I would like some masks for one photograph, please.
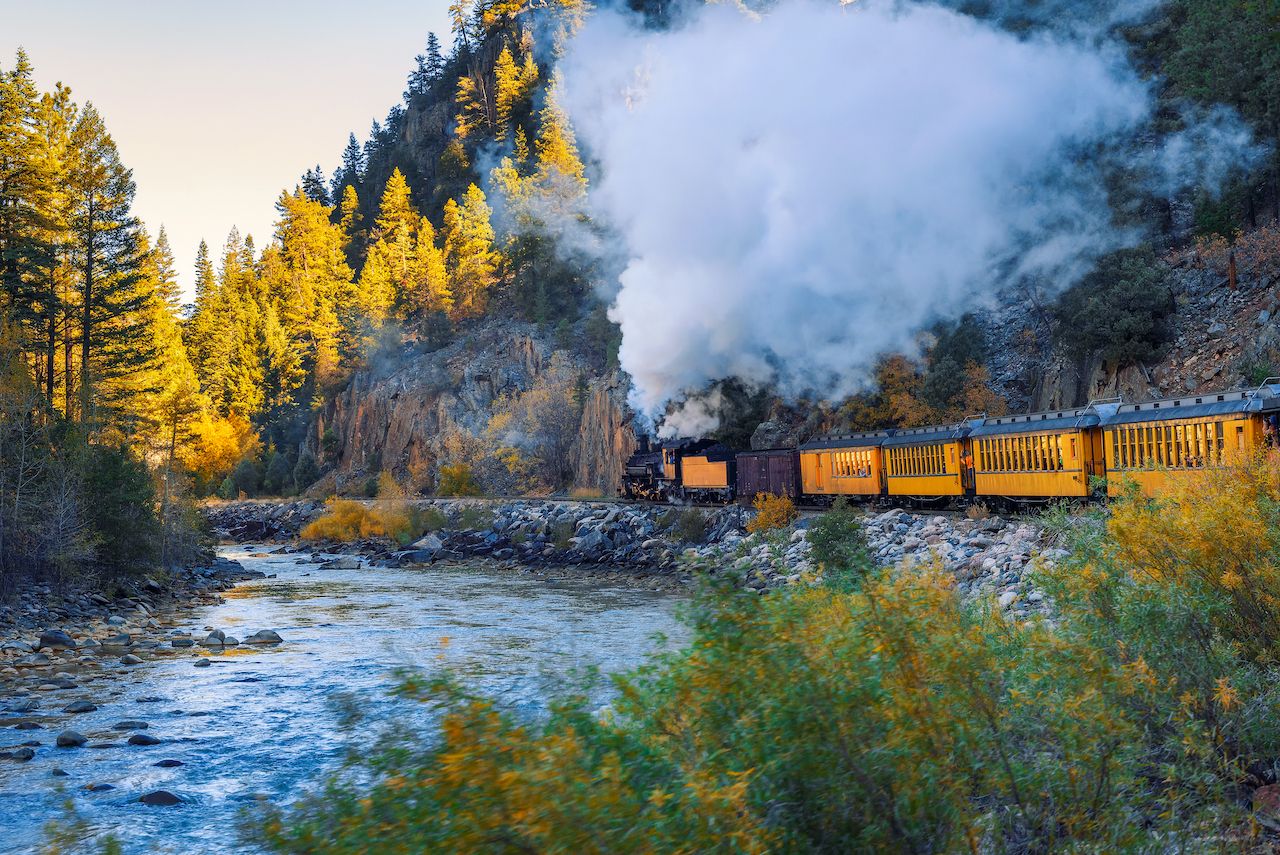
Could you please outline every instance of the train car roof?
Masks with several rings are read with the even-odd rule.
[[[1082,408],[1073,410],[1050,411],[1038,413],[987,418],[971,428],[970,437],[978,437],[1050,431],[1077,430],[1097,426],[1101,419],[1095,408]]]
[[[1272,385],[1248,390],[1236,390],[1222,393],[1192,394],[1167,399],[1136,404],[1122,404],[1116,407],[1114,413],[1102,415],[1101,425],[1109,426],[1121,424],[1279,411],[1280,407],[1280,386]]]
[[[762,456],[777,456],[795,453],[796,449],[788,447],[778,447],[778,448],[747,450],[741,451],[737,453],[737,457]]]
[[[935,444],[941,442],[953,442],[964,438],[969,435],[971,428],[970,423],[962,423],[958,425],[944,426],[933,426],[905,429],[899,429],[881,443],[883,447],[901,447],[930,444]]]
[[[807,451],[848,448],[878,447],[884,444],[885,440],[895,434],[896,430],[883,430],[882,431],[842,434],[833,434],[810,441],[799,446],[799,451]]]

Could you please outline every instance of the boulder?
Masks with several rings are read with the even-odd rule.
[[[152,746],[160,744],[162,740],[149,734],[143,733],[134,733],[129,737],[127,741],[129,745],[138,746]]]
[[[138,801],[144,804],[151,806],[173,806],[182,804],[184,800],[168,791],[162,790],[156,790],[143,795]]]
[[[275,632],[271,630],[261,630],[244,640],[243,644],[260,645],[277,644],[282,643],[283,639]]]
[[[88,741],[87,737],[73,730],[66,730],[59,733],[56,738],[56,745],[61,748],[76,748],[84,746]]]
[[[98,708],[96,705],[88,701],[82,700],[71,703],[62,710],[67,713],[77,714],[95,712]]]
[[[76,642],[66,633],[60,630],[47,630],[41,634],[37,647],[39,649],[48,648],[56,650],[61,649],[75,649],[77,646]]]
[[[143,662],[141,658],[133,654],[127,654],[120,659],[121,663],[125,665],[137,665]]]

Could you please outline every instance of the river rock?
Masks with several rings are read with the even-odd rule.
[[[162,740],[149,734],[141,733],[135,733],[129,737],[127,741],[129,745],[140,746],[151,746],[160,744]]]
[[[257,645],[276,644],[282,643],[282,637],[272,630],[261,630],[244,640],[245,644]]]
[[[139,800],[143,804],[151,806],[175,806],[183,803],[183,799],[165,790],[157,790],[143,795]]]
[[[77,645],[75,641],[65,632],[60,630],[47,630],[41,634],[37,647],[40,649],[47,648],[56,650],[61,649],[75,649]]]
[[[185,765],[182,761],[171,759],[165,759],[153,764],[153,767],[162,768],[176,768]]]
[[[8,709],[13,712],[20,713],[26,713],[33,712],[38,709],[39,703],[36,699],[32,698],[20,699],[9,704]]]
[[[90,792],[104,792],[116,789],[114,785],[103,783],[93,783],[85,786],[85,789]]]
[[[105,648],[125,648],[131,645],[132,641],[132,637],[126,633],[120,633],[101,640],[100,644]]]
[[[73,714],[88,713],[96,711],[98,707],[90,701],[80,700],[82,701],[76,701],[64,707],[64,712]]]
[[[175,648],[189,648],[194,646],[194,640],[189,637],[175,637],[170,641],[170,645]]]
[[[127,654],[120,659],[121,663],[125,665],[137,665],[143,662],[141,658],[133,654]]]
[[[56,745],[61,748],[76,748],[84,746],[88,741],[87,737],[73,730],[65,730],[58,734],[56,738]]]
[[[225,633],[221,630],[212,630],[201,643],[203,647],[222,647],[225,643]]]
[[[69,777],[69,773],[59,767],[55,767],[51,770],[50,774],[55,777]]]
[[[138,720],[127,720],[113,724],[111,729],[119,731],[144,730],[149,728],[149,722]]]
[[[320,565],[320,569],[339,570],[357,570],[361,568],[361,563],[359,559],[352,557],[343,557],[330,560]]]
[[[32,721],[23,721],[14,726],[15,730],[25,731],[43,729],[43,725]]]
[[[27,762],[34,758],[35,754],[34,750],[30,747],[24,747],[19,748],[13,752],[11,756],[13,760],[20,762]]]
[[[201,658],[194,663],[194,667],[200,668],[203,667],[209,667],[211,664],[210,660],[206,658]]]

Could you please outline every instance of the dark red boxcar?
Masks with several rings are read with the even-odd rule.
[[[737,494],[740,500],[747,503],[751,502],[757,494],[762,493],[788,497],[794,500],[799,498],[800,483],[799,453],[794,449],[774,449],[770,450],[742,452],[737,455]]]

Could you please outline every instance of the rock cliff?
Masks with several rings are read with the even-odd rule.
[[[512,446],[527,451],[526,456],[564,456],[563,461],[532,461],[572,473],[572,486],[610,494],[616,489],[626,459],[634,448],[635,438],[625,406],[625,386],[616,374],[599,375],[582,356],[558,348],[533,325],[507,322],[480,326],[438,351],[426,352],[414,345],[372,361],[370,366],[354,374],[347,386],[327,402],[318,415],[306,444],[329,473],[310,492],[316,495],[356,490],[370,476],[387,469],[420,490],[433,490],[441,463],[468,462],[490,491],[517,490],[497,453]],[[547,430],[557,434],[552,441],[531,448]],[[536,389],[540,396],[531,404],[525,396]]]

